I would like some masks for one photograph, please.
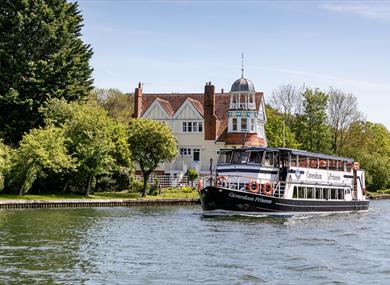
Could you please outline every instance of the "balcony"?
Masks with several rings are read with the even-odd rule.
[[[237,110],[256,110],[256,106],[255,103],[248,103],[242,102],[236,103],[232,102],[230,105],[230,109]]]

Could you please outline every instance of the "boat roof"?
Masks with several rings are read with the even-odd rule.
[[[220,151],[230,151],[234,150],[253,151],[264,151],[281,152],[279,151],[289,152],[294,155],[306,156],[319,158],[322,159],[340,160],[349,162],[353,162],[355,161],[351,158],[342,157],[338,156],[325,154],[321,153],[311,152],[303,150],[294,149],[288,148],[281,148],[261,147],[241,147],[243,148],[227,149],[220,149]]]

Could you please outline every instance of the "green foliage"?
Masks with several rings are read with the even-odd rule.
[[[268,145],[271,147],[281,147],[298,148],[298,144],[296,140],[295,141],[295,136],[287,125],[285,125],[282,115],[280,114],[274,109],[269,106],[266,106],[267,120],[267,125],[266,123],[265,128],[267,139]]]
[[[299,130],[299,135],[298,139],[304,149],[311,151],[315,151],[329,154],[331,146],[331,140],[329,127],[327,124],[327,112],[328,95],[318,89],[313,90],[307,87],[302,95],[304,99],[303,104],[303,114],[297,117],[296,123]]]
[[[9,147],[4,144],[0,138],[0,191],[2,191],[4,187],[4,179],[7,172],[9,171],[11,164],[10,160],[13,155],[13,150]]]
[[[119,123],[114,121],[108,117],[106,112],[99,106],[91,104],[68,103],[63,100],[59,100],[55,99],[50,101],[45,108],[40,109],[45,115],[47,124],[62,127],[65,131],[66,136],[70,138],[69,151],[77,160],[78,164],[77,171],[77,176],[86,178],[85,185],[85,194],[89,195],[92,181],[96,176],[109,174],[115,171],[121,171],[122,167],[128,168],[130,165],[130,152],[127,146],[127,135],[126,128]]]
[[[343,155],[352,157],[356,160],[360,162],[362,168],[366,169],[366,182],[368,185],[368,189],[372,190],[385,189],[390,187],[390,132],[382,125],[363,121],[352,123],[346,135],[346,141],[340,151]]]
[[[192,187],[184,186],[182,187],[181,188],[181,192],[185,193],[189,193],[193,192],[193,188]]]
[[[137,179],[133,179],[131,182],[129,192],[134,193],[142,193],[143,191],[143,185],[144,185],[143,181]]]
[[[146,187],[148,178],[155,168],[156,169],[159,163],[170,161],[177,155],[176,142],[171,130],[165,123],[147,119],[134,119],[130,121],[128,139],[129,146],[134,159],[139,165],[144,177],[144,183],[143,196],[146,196]]]
[[[63,129],[52,127],[48,127],[44,129],[34,129],[24,136],[12,160],[13,160],[11,172],[9,176],[9,187],[21,195],[28,192],[31,188],[36,179],[45,177],[50,173],[65,173],[75,169],[77,165],[75,159],[70,156],[67,152],[66,145],[68,141],[65,136]]]
[[[159,190],[159,181],[157,177],[156,176],[153,180],[153,183],[150,187],[149,191],[149,195],[157,196],[158,195],[160,191]]]
[[[131,114],[133,113],[134,100],[134,96],[127,94],[123,93],[117,89],[95,89],[91,96],[91,100],[95,100],[107,111],[109,116],[119,121],[127,124],[131,118]]]
[[[188,179],[188,180],[192,182],[198,178],[198,174],[196,170],[194,169],[190,169],[187,171]]]
[[[78,8],[78,4],[74,2],[69,3],[65,0],[39,0],[35,1],[17,0],[2,0],[0,5],[0,134],[7,144],[17,144],[25,132],[43,123],[43,117],[38,111],[39,107],[50,98],[64,98],[68,101],[79,100],[86,97],[92,88],[92,68],[88,65],[92,54],[90,46],[83,43],[81,39],[82,17]]]

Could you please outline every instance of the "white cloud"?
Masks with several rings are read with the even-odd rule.
[[[380,2],[372,2],[368,3],[368,2],[363,3],[359,2],[350,2],[346,4],[345,3],[330,3],[321,5],[320,7],[326,10],[335,12],[351,14],[367,18],[376,19],[390,19],[390,6],[388,3]]]

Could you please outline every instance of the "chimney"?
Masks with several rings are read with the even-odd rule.
[[[215,88],[213,84],[212,86],[210,81],[208,84],[207,82],[205,86],[204,97],[204,122],[205,140],[214,140],[216,139],[217,131],[216,127],[217,123],[217,119],[215,113]]]
[[[139,88],[135,88],[134,105],[134,109],[133,118],[140,118],[142,111],[142,87],[141,82],[139,82],[138,87]]]

